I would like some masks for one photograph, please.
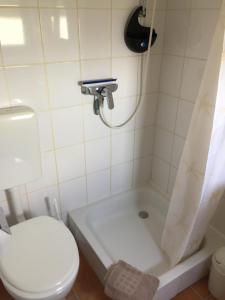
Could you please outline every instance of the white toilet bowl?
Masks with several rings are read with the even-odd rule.
[[[79,255],[76,243],[70,231],[61,223],[50,217],[41,216],[24,222],[11,227],[12,237],[6,246],[3,254],[0,260],[0,269],[2,282],[9,293],[15,300],[60,300],[64,299],[71,289],[75,281],[79,266]]]

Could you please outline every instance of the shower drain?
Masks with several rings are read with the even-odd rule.
[[[138,213],[139,217],[143,219],[147,219],[149,217],[149,213],[148,212],[143,210],[144,211],[141,211]]]

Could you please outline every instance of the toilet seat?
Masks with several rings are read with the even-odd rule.
[[[4,253],[0,260],[0,264],[1,276],[5,284],[18,291],[31,294],[41,293],[50,294],[59,290],[68,282],[75,279],[79,266],[79,256],[76,243],[70,231],[61,223],[50,217],[42,216],[21,223],[11,227],[12,237],[9,243],[6,245]]]
[[[64,298],[68,293],[71,289],[74,283],[77,273],[78,272],[74,272],[65,282],[63,282],[61,286],[57,286],[57,288],[43,292],[36,293],[32,293],[24,291],[18,290],[3,278],[1,278],[4,285],[6,289],[12,297],[16,299],[31,300],[59,300],[64,299]]]

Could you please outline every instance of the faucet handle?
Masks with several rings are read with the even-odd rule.
[[[114,103],[112,93],[108,88],[105,88],[105,94],[107,101],[108,107],[111,111],[114,107]]]

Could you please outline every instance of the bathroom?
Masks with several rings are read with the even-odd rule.
[[[41,174],[38,178],[18,186],[16,193],[26,220],[41,216],[52,216],[51,201],[54,200],[59,215],[75,236],[79,248],[81,264],[80,269],[91,273],[98,290],[88,295],[85,282],[80,283],[83,289],[79,294],[74,287],[67,298],[73,300],[94,299],[110,299],[103,295],[103,288],[99,282],[103,277],[102,272],[119,259],[123,259],[144,271],[152,269],[148,262],[159,261],[159,266],[154,266],[154,273],[160,278],[161,290],[153,300],[170,300],[206,275],[209,268],[209,257],[219,247],[225,245],[225,225],[224,216],[225,202],[222,197],[214,216],[210,216],[211,230],[209,234],[212,245],[209,253],[199,246],[200,250],[189,263],[174,264],[174,268],[167,270],[168,266],[161,263],[160,241],[162,234],[153,230],[152,235],[157,235],[158,243],[146,240],[146,232],[135,233],[135,229],[128,219],[136,209],[152,222],[163,223],[172,200],[176,201],[176,177],[180,164],[188,134],[193,127],[193,112],[210,66],[215,65],[212,48],[219,17],[222,10],[223,0],[0,0],[0,107],[26,106],[31,108],[37,116],[41,158]],[[147,10],[138,18],[141,24],[155,29],[157,36],[151,48],[141,54],[129,50],[124,40],[124,31],[128,18],[134,9],[142,4]],[[115,108],[104,107],[105,118],[114,128],[107,127],[93,111],[93,95],[82,94],[79,81],[114,78],[119,87],[112,94]],[[16,214],[3,188],[0,192],[0,204],[10,226],[17,223]],[[176,299],[212,299],[210,294],[204,295],[190,287],[193,296]],[[124,246],[123,235],[129,224],[133,229]],[[1,287],[0,300],[13,299]],[[113,238],[104,239],[109,233],[102,230],[100,237],[97,231],[103,224]],[[115,221],[111,228],[106,221],[107,217]],[[149,197],[155,200],[148,212]],[[134,115],[124,126],[118,126]],[[163,222],[157,210],[163,211]],[[119,235],[120,225],[125,228]],[[142,198],[142,202],[137,204],[137,198]],[[151,242],[155,245],[152,251]],[[85,263],[82,269],[82,258]],[[141,255],[136,255],[140,249]]]

